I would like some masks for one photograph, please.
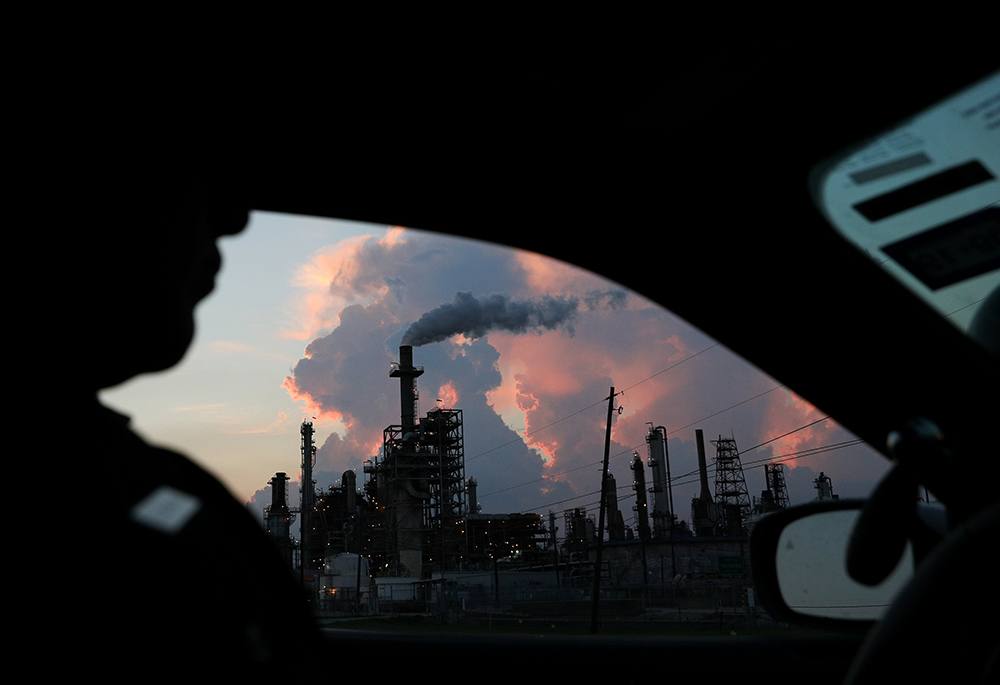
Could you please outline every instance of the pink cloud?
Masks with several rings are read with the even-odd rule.
[[[453,382],[449,381],[440,386],[437,393],[439,403],[445,408],[453,408],[457,406],[459,401],[459,393]]]
[[[385,296],[390,290],[390,284],[373,264],[389,259],[393,251],[406,245],[406,230],[401,227],[393,227],[382,236],[368,235],[353,236],[317,251],[294,274],[293,284],[301,290],[290,314],[296,325],[282,334],[292,339],[309,340],[338,324],[340,313],[347,304],[357,303],[368,304]]]
[[[415,362],[428,364],[420,383],[427,411],[439,397],[445,405],[467,410],[465,432],[467,447],[485,455],[467,464],[467,472],[480,478],[480,498],[496,489],[498,510],[547,506],[544,496],[556,497],[558,484],[583,494],[600,487],[596,469],[588,467],[602,458],[608,389],[624,390],[614,422],[613,470],[621,485],[631,482],[627,462],[634,448],[644,455],[648,425],[667,427],[678,446],[678,473],[692,467],[694,428],[704,428],[707,438],[733,433],[743,449],[810,423],[822,415],[816,408],[785,390],[766,392],[778,384],[654,303],[632,293],[617,307],[579,307],[570,327],[519,334],[491,330],[480,341],[459,335],[415,349]],[[463,292],[527,299],[545,296],[586,299],[587,294],[616,287],[595,275],[538,255],[419,232],[394,229],[382,236],[359,237],[330,247],[311,260],[301,311],[311,311],[301,330],[330,329],[313,340],[284,386],[290,397],[315,415],[340,421],[344,429],[330,435],[321,449],[325,465],[333,471],[358,464],[379,449],[383,427],[399,422],[398,391],[387,371],[406,326]],[[753,457],[825,445],[844,433],[835,424],[826,421],[780,439]],[[837,462],[833,456],[788,465],[827,464],[835,471]],[[513,446],[505,425],[524,441]],[[517,484],[544,482],[518,491]]]

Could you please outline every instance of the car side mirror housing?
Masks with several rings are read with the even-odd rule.
[[[847,551],[855,525],[865,504],[865,500],[823,500],[766,515],[752,526],[750,538],[750,555],[754,587],[765,610],[778,620],[802,626],[852,632],[865,632],[879,619],[912,576],[914,567],[912,548],[908,543],[894,570],[882,582],[872,587],[852,579],[847,568]]]

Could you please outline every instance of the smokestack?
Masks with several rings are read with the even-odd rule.
[[[416,387],[416,378],[423,374],[423,367],[413,367],[412,345],[401,345],[399,349],[399,362],[391,366],[390,377],[398,377],[400,381],[400,399],[402,432],[404,436],[408,433],[413,431],[416,422],[418,393]]]
[[[473,478],[469,478],[467,482],[467,486],[468,514],[474,514],[478,513],[477,479]]]
[[[704,443],[703,432],[701,429],[696,429],[696,438],[698,458],[701,486],[700,500],[704,503],[708,503],[713,502],[708,480],[706,455]]]
[[[354,471],[348,470],[343,473],[341,480],[342,488],[346,496],[346,503],[348,511],[352,513],[356,510],[356,475]]]

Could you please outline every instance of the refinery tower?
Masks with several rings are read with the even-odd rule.
[[[384,511],[387,542],[386,568],[383,574],[417,578],[427,576],[431,570],[454,570],[463,564],[465,536],[464,528],[465,502],[464,450],[462,410],[437,407],[418,420],[418,393],[416,379],[424,373],[423,366],[413,366],[413,347],[405,345],[399,348],[399,361],[391,364],[389,377],[399,378],[401,421],[384,429],[382,455],[366,463],[364,469],[368,482],[366,489],[374,494],[379,510]]]

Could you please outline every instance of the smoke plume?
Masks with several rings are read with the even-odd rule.
[[[446,303],[424,314],[408,328],[403,337],[402,344],[417,346],[443,341],[459,333],[473,339],[484,337],[491,329],[515,333],[541,332],[563,327],[572,335],[571,322],[581,308],[590,310],[604,307],[617,308],[624,304],[625,294],[621,291],[594,291],[584,296],[543,296],[526,300],[513,300],[504,295],[492,295],[476,299],[470,292],[457,292],[452,303]]]

